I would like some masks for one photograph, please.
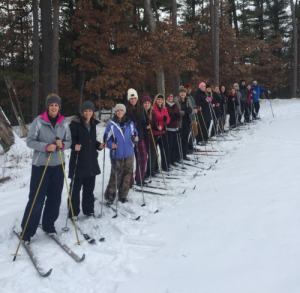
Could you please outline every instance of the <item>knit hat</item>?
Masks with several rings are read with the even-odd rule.
[[[205,86],[207,85],[203,82],[202,82],[199,84],[199,88],[203,86]]]
[[[186,88],[182,86],[179,87],[179,92],[183,92],[182,91],[186,92]]]
[[[119,110],[125,111],[123,112],[126,113],[126,109],[125,105],[121,104],[117,104],[115,107],[115,112],[117,112]]]
[[[93,110],[91,111],[95,112],[95,107],[93,102],[90,101],[86,101],[82,104],[81,109],[81,113],[83,113],[83,111],[88,110]]]
[[[185,85],[184,83],[184,88],[187,88],[185,89],[190,88],[191,88],[191,84],[187,83]]]
[[[239,81],[241,82],[239,83],[245,82],[245,80],[243,79]]]
[[[207,84],[206,86],[206,90],[208,88],[211,88],[210,84]]]
[[[233,87],[235,87],[238,86],[236,87],[240,86],[236,83],[234,83]]]
[[[150,94],[144,94],[142,97],[142,104],[143,104],[148,101],[152,104],[152,100],[150,96],[148,95]]]
[[[128,101],[132,98],[138,98],[138,96],[137,91],[131,88],[130,88],[127,93],[127,97]]]
[[[255,81],[254,79],[253,83],[257,83],[256,79]]]
[[[46,109],[48,109],[49,105],[52,105],[50,104],[54,103],[58,104],[60,109],[61,109],[61,100],[58,95],[54,94],[51,94],[47,96],[46,101]]]

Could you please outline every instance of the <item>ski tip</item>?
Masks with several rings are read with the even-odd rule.
[[[194,191],[196,188],[196,184],[193,189]]]
[[[119,216],[117,214],[112,217],[113,218],[117,218]]]
[[[183,189],[185,190],[181,193],[184,194],[186,190],[187,189]]]
[[[87,243],[91,243],[90,244],[95,242],[95,239],[91,239],[87,240],[89,242]]]
[[[136,221],[140,219],[140,216],[138,216],[138,217],[134,219]]]
[[[51,274],[52,270],[51,268],[47,273],[43,274],[39,274],[43,277],[47,277]]]
[[[143,207],[147,205],[145,203],[140,206]]]
[[[98,240],[101,242],[105,242],[105,238],[103,237]]]
[[[154,214],[159,212],[159,210],[156,210],[154,213]]]
[[[83,254],[82,259],[81,257],[80,262],[82,262],[85,258],[85,254]]]

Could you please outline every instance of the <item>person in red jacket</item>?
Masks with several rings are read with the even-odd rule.
[[[155,119],[157,130],[153,128],[153,133],[154,137],[157,147],[159,146],[161,155],[162,169],[167,172],[169,168],[169,164],[168,160],[169,156],[169,152],[167,140],[167,134],[165,129],[166,125],[170,123],[170,118],[167,110],[165,106],[165,100],[164,95],[160,94],[157,94],[153,102],[153,110],[155,115]],[[157,172],[158,170],[158,165],[156,168]]]
[[[170,160],[170,164],[174,165],[176,161],[179,162],[180,160],[177,138],[177,133],[179,130],[179,122],[181,118],[180,112],[178,106],[174,101],[174,97],[172,93],[167,96],[166,106],[167,110],[170,117],[170,122],[167,126],[166,130],[167,130],[169,149]]]

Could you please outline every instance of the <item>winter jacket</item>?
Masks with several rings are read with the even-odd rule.
[[[211,119],[211,117],[209,105],[206,99],[207,96],[205,91],[203,91],[200,89],[199,88],[196,92],[195,100],[197,107],[201,107],[202,109],[202,113],[205,121],[210,121]]]
[[[235,110],[237,109],[238,104],[237,100],[237,96],[232,94],[229,94],[228,99],[228,105],[227,110],[229,115],[235,114]],[[234,97],[235,101],[232,100]]]
[[[160,111],[158,107],[156,104],[153,107],[153,109],[155,114],[155,118],[156,126],[160,126],[162,127],[161,133],[163,134],[165,133],[165,131],[164,129],[166,125],[170,123],[170,118],[167,109],[162,107]],[[157,127],[154,129],[153,130],[153,134],[155,135],[159,135],[160,133],[157,129]],[[165,123],[164,119],[164,115],[165,116],[167,117],[167,121]]]
[[[78,160],[77,162],[75,178],[83,178],[100,174],[100,170],[98,162],[98,154],[100,143],[96,139],[96,126],[100,122],[96,120],[94,124],[91,124],[90,132],[86,127],[83,118],[79,113],[73,117],[69,126],[70,128],[72,139],[71,151],[71,155],[69,163],[69,178],[73,178],[75,167],[76,159],[75,144],[81,144],[81,149],[78,154]]]
[[[217,118],[221,118],[220,117],[222,113],[221,106],[222,98],[220,93],[214,92],[213,93],[213,98],[211,103],[213,104],[211,105],[215,104],[215,107],[213,107],[215,114]],[[217,106],[217,104],[220,104],[220,106]]]
[[[134,110],[133,111],[133,115],[127,115],[129,114],[125,115],[134,123],[136,128],[138,132],[139,140],[140,141],[144,139],[144,132],[143,130],[146,124],[146,117],[142,108],[140,115],[137,115],[137,109],[136,109]]]
[[[135,134],[138,135],[138,133],[133,122],[127,117],[125,118],[123,132],[118,121],[116,114],[106,127],[104,135],[107,134],[107,146],[110,150],[110,158],[115,160],[115,154],[117,159],[123,159],[134,155],[134,146],[138,143],[134,141],[133,137]],[[115,138],[117,138],[117,148],[112,150],[112,145],[114,144]]]
[[[174,101],[177,105],[180,112],[180,114],[182,118],[180,122],[179,127],[182,128],[182,119],[189,118],[189,117],[193,111],[194,108],[193,108],[192,104],[188,98],[185,99],[186,108],[188,109],[189,108],[188,112],[184,111],[182,111],[181,106],[181,98],[178,96],[176,96],[174,100]],[[188,113],[189,111],[190,113],[190,114]]]
[[[251,104],[252,102],[253,96],[253,92],[250,90],[249,92],[247,89],[247,104]]]
[[[236,108],[236,113],[238,114],[242,114],[241,108],[242,98],[241,92],[238,90],[236,92],[236,99],[237,103]]]
[[[150,138],[150,148],[151,152],[155,151],[155,149],[152,137],[150,130],[149,130],[145,127],[149,125],[146,125],[144,128],[144,139],[146,147],[147,153],[149,153],[149,136]],[[155,120],[155,114],[153,110],[152,116],[151,123],[150,123],[152,131],[153,133],[153,129],[156,129],[157,131],[157,128]],[[149,119],[145,112],[146,120],[148,121]]]
[[[190,101],[192,105],[193,109],[197,109],[197,107],[194,99],[192,95],[188,95],[188,93],[186,96]],[[196,119],[194,112],[191,116],[192,121],[193,120],[197,120]]]
[[[45,166],[47,162],[48,158],[47,153],[47,146],[51,144],[55,144],[54,140],[58,137],[62,140],[63,144],[63,148],[61,150],[63,159],[64,161],[64,150],[70,148],[72,142],[70,130],[68,124],[63,116],[58,113],[58,118],[54,128],[52,126],[50,122],[46,110],[42,115],[38,116],[33,122],[30,128],[26,141],[27,147],[34,149],[32,165],[39,166]],[[53,166],[61,165],[61,160],[59,152],[56,151],[52,153],[51,158],[48,165]]]
[[[253,93],[253,101],[256,102],[260,99],[259,98],[260,92],[268,92],[268,90],[264,89],[257,85],[257,86],[252,85],[251,89],[249,90],[254,91],[257,93]]]
[[[239,90],[241,94],[241,101],[244,103],[246,103],[247,95],[247,91],[248,91],[246,87],[247,86],[245,86],[241,84],[240,85]]]
[[[167,130],[170,129],[174,129],[178,128],[180,123],[181,117],[180,111],[177,103],[173,102],[171,105],[167,102],[166,103],[166,108],[167,108],[170,119],[170,123],[167,126]]]

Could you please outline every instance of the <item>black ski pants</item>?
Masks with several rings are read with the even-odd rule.
[[[170,156],[170,164],[173,164],[180,159],[178,147],[178,143],[177,139],[178,133],[177,131],[167,131],[168,136],[168,140]]]
[[[24,235],[32,237],[35,234],[38,227],[42,212],[45,202],[45,206],[42,219],[42,225],[44,230],[51,230],[54,228],[54,224],[57,219],[59,214],[59,210],[61,202],[61,196],[63,188],[64,180],[63,170],[61,164],[55,167],[49,166],[46,171],[38,194]],[[22,229],[24,229],[30,210],[44,171],[45,166],[34,166],[33,164],[32,168],[30,186],[29,200],[25,209],[25,210],[21,225]]]
[[[230,122],[230,127],[235,126],[236,126],[236,116],[234,112],[231,112],[230,115],[229,124]]]
[[[151,175],[152,176],[154,175],[155,167],[157,163],[157,159],[156,152],[155,150],[148,153],[147,164],[146,174],[149,176]],[[151,170],[150,168],[151,166]]]
[[[95,182],[96,176],[88,176],[90,177],[80,178],[75,178],[74,182],[73,189],[72,188],[72,182],[71,180],[70,187],[70,193],[72,191],[71,198],[74,215],[74,216],[78,216],[80,212],[80,196],[81,186],[83,190],[82,195],[82,210],[84,215],[88,215],[92,213],[94,213],[94,194]],[[71,218],[72,216],[71,209],[69,212],[69,217]],[[68,207],[69,205],[69,199],[68,201]]]
[[[260,107],[259,101],[254,101],[253,103],[256,113],[256,117],[258,115]]]
[[[202,142],[204,137],[204,141],[207,141],[208,139],[208,133],[211,121],[209,120],[204,120],[204,122],[200,111],[198,111],[198,116],[200,125],[197,137],[197,142]],[[203,137],[202,139],[202,135],[203,134]],[[202,134],[201,134],[201,132],[202,130]]]
[[[182,127],[180,129],[181,142],[182,150],[183,159],[187,159],[188,140],[188,139],[190,131],[190,126],[189,119],[184,118],[183,120],[182,118]]]

